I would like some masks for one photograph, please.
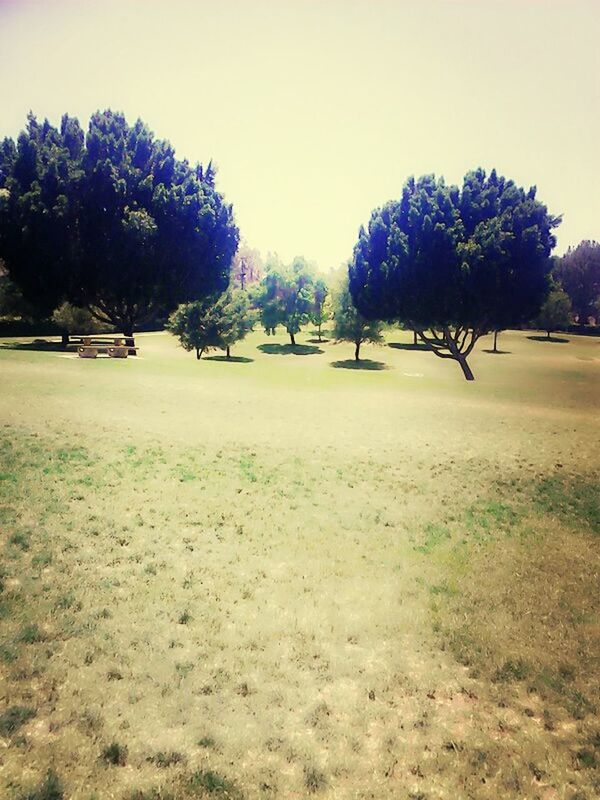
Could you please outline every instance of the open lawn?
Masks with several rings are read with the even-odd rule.
[[[491,340],[483,340],[471,361],[477,382],[466,383],[457,365],[411,347],[412,335],[390,330],[386,347],[364,347],[364,368],[354,369],[352,345],[311,342],[307,331],[294,352],[283,337],[256,332],[234,350],[231,364],[218,356],[198,362],[165,333],[139,335],[140,358],[89,361],[47,350],[14,349],[15,339],[0,348],[0,677],[0,796],[9,800],[65,798],[306,798],[524,798],[589,800],[600,792],[600,586],[600,341],[566,334],[566,342],[540,342],[519,331],[501,335],[499,356],[484,352]]]

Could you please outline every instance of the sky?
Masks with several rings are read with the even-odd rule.
[[[475,166],[496,170],[523,186],[537,185],[539,199],[564,220],[557,232],[559,253],[583,239],[600,238],[600,0],[211,0],[117,0],[0,0],[0,137],[18,135],[29,110],[57,124],[64,112],[77,116],[85,127],[92,111],[109,107],[124,112],[131,122],[140,116],[160,138],[170,139],[180,158],[217,164],[217,186],[233,205],[241,235],[251,247],[278,253],[285,261],[302,254],[326,272],[350,258],[360,225],[367,223],[372,209],[399,196],[406,177],[433,172],[454,183]]]

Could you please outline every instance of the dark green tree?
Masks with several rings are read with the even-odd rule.
[[[467,360],[481,334],[533,317],[546,294],[550,252],[555,243],[552,229],[559,223],[536,198],[535,187],[526,191],[492,171],[489,176],[479,169],[466,175],[460,189],[430,175],[406,181],[400,201],[392,201],[373,212],[367,232],[361,228],[350,268],[350,291],[359,311],[369,319],[398,320],[412,326],[421,340],[438,356],[457,360],[467,381],[474,378]]]
[[[593,241],[584,240],[575,248],[570,248],[564,256],[556,260],[553,272],[554,277],[568,295],[571,301],[573,312],[577,318],[579,325],[587,325],[590,316],[597,318],[596,304],[600,297],[600,243]]]
[[[47,121],[40,123],[30,112],[26,128],[19,136],[16,143],[10,139],[5,139],[0,146],[0,255],[10,276],[38,317],[47,318],[66,297],[77,250],[77,227],[75,209],[70,197],[81,176],[81,161],[83,150],[83,133],[77,121],[65,115],[58,130]]]
[[[377,320],[367,319],[355,307],[350,291],[347,276],[345,276],[333,296],[333,336],[338,341],[351,341],[355,346],[354,356],[356,361],[360,361],[360,347],[364,342],[379,343],[383,342],[382,329],[382,323]]]
[[[569,297],[566,292],[558,288],[553,288],[542,305],[535,321],[536,326],[547,333],[547,338],[550,339],[551,333],[558,329],[567,327],[571,324],[572,316],[572,305]]]
[[[171,315],[167,324],[167,329],[179,338],[181,345],[188,351],[195,350],[198,361],[204,352],[214,349],[224,349],[229,359],[231,346],[245,337],[252,328],[253,320],[248,296],[245,291],[239,289],[226,292],[217,299],[209,298],[180,305]]]
[[[170,143],[156,139],[141,120],[129,126],[122,114],[106,111],[93,114],[86,137],[75,119],[64,116],[59,131],[46,121],[40,125],[32,114],[16,145],[6,139],[0,149],[0,256],[26,299],[48,314],[66,299],[77,306],[89,308],[96,318],[130,335],[133,329],[167,313],[181,302],[222,292],[228,285],[231,262],[238,244],[238,232],[230,209],[216,189],[212,165],[206,168],[176,159]]]

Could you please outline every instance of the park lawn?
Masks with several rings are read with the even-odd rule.
[[[411,335],[390,329],[385,347],[364,346],[365,369],[353,369],[351,344],[314,343],[306,331],[295,354],[285,347],[286,337],[255,332],[232,352],[240,360],[196,359],[165,333],[141,334],[138,359],[88,361],[56,352],[15,348],[13,339],[0,349],[0,683],[0,797],[51,798],[46,774],[53,769],[68,799],[229,797],[432,798],[592,798],[600,789],[599,539],[600,341],[567,334],[565,342],[539,342],[522,331],[501,334],[497,356],[484,339],[471,361],[477,382],[465,382],[457,365],[410,347]]]

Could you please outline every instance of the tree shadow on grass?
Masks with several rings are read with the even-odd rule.
[[[426,351],[430,349],[425,344],[421,343],[400,343],[394,342],[392,343],[388,343],[388,346],[395,349],[414,351]]]
[[[320,348],[313,345],[295,344],[297,345],[287,344],[262,344],[257,347],[257,349],[266,354],[289,355],[303,355],[322,354],[324,351]]]
[[[531,340],[544,342],[563,343],[568,343],[571,341],[565,338],[552,336],[549,337],[545,336],[533,335],[526,337]]]
[[[213,356],[206,356],[201,360],[208,361],[214,361],[228,363],[251,363],[255,360],[252,358],[240,356],[232,356],[228,357],[223,355],[217,355]]]
[[[330,341],[328,338],[323,337],[319,340],[318,338],[311,338],[306,341],[312,344],[319,344],[326,343]]]
[[[365,370],[374,371],[385,370],[389,368],[385,363],[368,359],[362,359],[358,360],[352,359],[345,359],[347,360],[342,360],[331,362],[331,367],[338,369]]]
[[[43,339],[36,339],[32,342],[27,342],[5,343],[0,344],[0,349],[30,351],[55,352],[68,352],[63,345],[61,341],[51,341]]]
[[[497,355],[512,354],[511,351],[507,351],[488,349],[484,349],[481,351],[490,354]]]

